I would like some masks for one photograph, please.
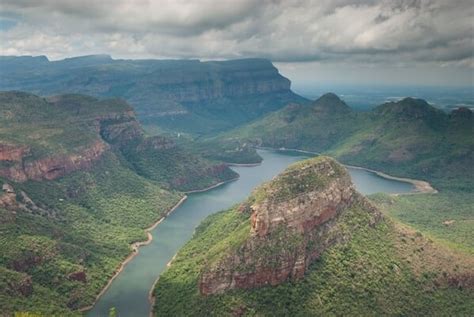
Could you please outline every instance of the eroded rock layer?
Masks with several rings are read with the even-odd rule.
[[[267,285],[276,285],[289,280],[301,279],[311,263],[320,256],[325,249],[337,242],[343,241],[349,238],[340,230],[336,230],[338,217],[350,208],[362,208],[371,215],[368,225],[373,225],[379,220],[380,214],[368,201],[355,190],[349,175],[343,167],[330,158],[320,157],[297,164],[255,191],[249,200],[238,208],[239,212],[249,213],[250,221],[250,232],[247,239],[239,246],[217,261],[209,264],[208,268],[202,273],[199,284],[200,294],[209,295],[237,288],[251,288]]]

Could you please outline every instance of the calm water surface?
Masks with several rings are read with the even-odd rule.
[[[234,170],[240,174],[240,178],[237,180],[206,192],[190,194],[187,200],[151,232],[153,240],[150,244],[139,249],[139,254],[131,260],[94,307],[86,316],[103,317],[108,316],[109,307],[115,307],[119,317],[147,317],[150,310],[150,304],[148,300],[148,293],[156,279],[165,268],[167,264],[176,253],[192,236],[195,227],[207,216],[218,211],[228,208],[245,199],[256,186],[278,174],[292,163],[308,157],[300,153],[259,150],[259,154],[264,158],[263,164],[255,167],[233,167]],[[368,194],[377,192],[396,193],[410,192],[414,189],[411,184],[382,178],[373,173],[364,170],[354,169],[349,169],[354,183],[361,193]]]

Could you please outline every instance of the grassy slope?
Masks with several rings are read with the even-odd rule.
[[[474,255],[474,233],[473,229],[474,219],[474,202],[471,193],[457,192],[443,192],[436,194],[423,194],[415,195],[391,196],[379,194],[370,197],[389,214],[400,222],[407,224],[429,236],[439,242],[450,247],[464,252],[468,254]]]
[[[312,266],[305,279],[296,283],[286,283],[276,287],[267,287],[246,291],[238,290],[207,297],[200,296],[197,287],[199,275],[207,259],[222,242],[237,237],[246,221],[240,213],[231,210],[212,215],[200,225],[191,241],[179,252],[172,265],[160,278],[155,291],[155,315],[160,316],[164,315],[225,316],[240,313],[251,316],[305,316],[354,315],[376,316],[381,315],[469,315],[473,313],[472,291],[448,286],[446,276],[465,273],[472,264],[472,258],[467,260],[461,255],[450,253],[434,244],[422,236],[404,228],[387,219],[373,228],[362,226],[353,233],[350,242],[332,247]],[[347,212],[339,222],[341,228],[350,227],[356,223],[366,223],[367,213],[356,208]],[[456,265],[456,270],[446,267],[442,275],[439,265],[452,266]],[[422,269],[426,259],[430,259],[432,265]]]
[[[168,148],[156,149],[151,146],[142,147],[138,144],[138,150],[134,149],[135,145],[128,148],[122,152],[127,160],[135,171],[140,175],[161,183],[166,186],[183,191],[188,191],[206,188],[218,183],[237,178],[238,174],[223,164],[203,158],[200,154],[178,144]]]
[[[96,118],[113,115],[120,116],[126,112],[131,113],[131,117],[123,120],[130,120],[131,128],[139,130],[132,140],[115,137],[119,140],[106,140],[120,149],[125,158],[130,162],[129,166],[141,175],[158,182],[167,187],[184,191],[206,188],[217,183],[237,177],[236,173],[227,168],[213,169],[218,163],[205,159],[198,153],[194,153],[178,145],[167,149],[156,149],[151,146],[146,147],[146,138],[141,133],[141,128],[133,116],[131,106],[121,100],[115,99],[100,100],[88,96],[71,94],[53,97],[47,99],[23,92],[5,92],[0,94],[0,143],[6,143],[31,147],[31,155],[26,157],[26,161],[54,155],[77,153],[94,142],[101,139],[96,130]],[[117,129],[113,127],[109,133],[113,136]],[[0,162],[1,167],[4,162]]]

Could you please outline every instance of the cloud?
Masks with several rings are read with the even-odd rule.
[[[470,0],[358,0],[254,0],[202,1],[168,0],[159,1],[143,0],[69,0],[45,0],[39,1],[17,0],[2,0],[0,17],[10,16],[8,27],[0,30],[1,54],[45,54],[53,58],[92,53],[108,53],[118,57],[197,58],[206,59],[248,57],[266,57],[278,62],[300,62],[319,61],[365,63],[436,63],[443,65],[473,66],[474,52],[474,6]]]

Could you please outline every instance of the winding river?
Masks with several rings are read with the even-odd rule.
[[[120,274],[115,278],[110,286],[96,304],[92,310],[87,313],[87,317],[106,317],[110,307],[115,307],[119,317],[148,317],[151,306],[148,298],[149,292],[158,276],[165,269],[167,264],[177,252],[191,237],[196,226],[207,216],[220,210],[226,209],[246,198],[254,188],[263,182],[269,180],[282,171],[290,164],[308,157],[301,153],[293,152],[279,152],[263,150],[259,150],[259,154],[265,159],[261,165],[252,167],[232,167],[241,177],[237,180],[205,192],[189,194],[188,199],[173,212],[152,231],[153,241],[149,244],[140,248],[138,254],[128,263]],[[377,192],[396,193],[406,193],[414,190],[414,186],[409,183],[382,178],[374,173],[360,169],[348,168],[357,189],[364,194],[369,194]]]

